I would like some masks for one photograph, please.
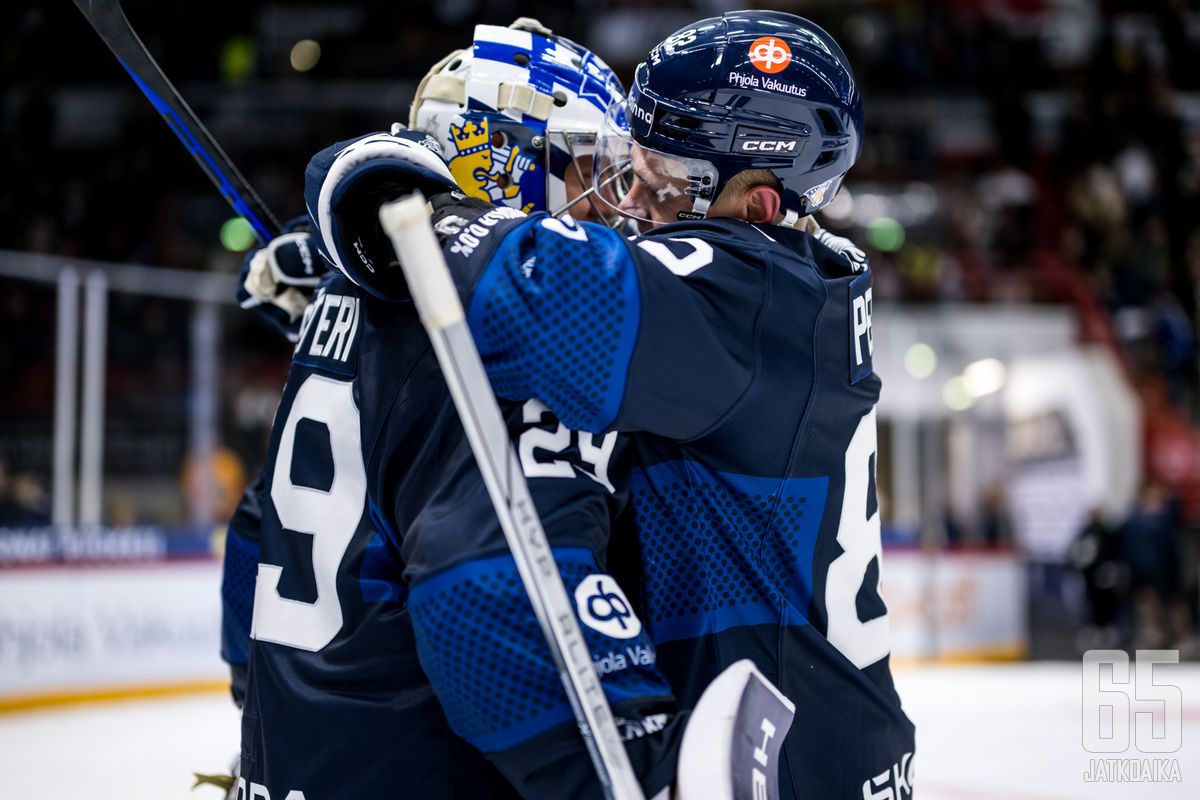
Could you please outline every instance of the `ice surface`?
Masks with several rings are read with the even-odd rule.
[[[907,710],[918,726],[917,797],[923,800],[1083,800],[1100,799],[1159,800],[1200,797],[1200,665],[1186,665],[1156,672],[1158,681],[1180,686],[1184,702],[1182,749],[1166,755],[1127,752],[1114,758],[1178,758],[1182,783],[1087,783],[1083,777],[1094,755],[1083,750],[1081,666],[1077,663],[1038,663],[1006,666],[927,666],[898,670],[895,676]],[[0,798],[34,798],[52,800],[219,800],[219,790],[207,786],[191,791],[191,772],[224,772],[237,749],[238,717],[226,695],[210,694],[167,699],[136,700],[0,714]]]

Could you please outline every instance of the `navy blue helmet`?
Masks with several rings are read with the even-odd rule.
[[[646,219],[627,194],[634,174],[651,190],[646,201],[678,209],[672,219],[701,219],[732,176],[746,169],[767,169],[779,178],[786,225],[828,204],[861,151],[864,122],[860,95],[846,56],[831,36],[811,21],[779,11],[738,11],[698,21],[674,33],[657,46],[637,69],[627,100],[610,107],[594,173],[598,194],[630,216]]]

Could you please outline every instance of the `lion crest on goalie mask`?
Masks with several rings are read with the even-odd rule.
[[[462,191],[471,196],[498,204],[518,206],[528,214],[536,204],[531,200],[526,202],[520,197],[525,177],[539,172],[541,168],[532,157],[523,153],[520,144],[504,132],[492,131],[488,116],[484,114],[458,115],[450,124],[446,154],[448,167]]]

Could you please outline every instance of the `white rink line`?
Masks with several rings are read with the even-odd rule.
[[[1082,700],[1081,669],[1078,663],[1041,663],[1006,666],[919,667],[899,670],[895,676],[907,711],[918,724],[917,797],[921,800],[1165,800],[1200,797],[1200,665],[1185,665],[1157,675],[1180,686],[1184,700],[1182,749],[1168,757],[1177,758],[1183,783],[1087,783],[1082,778],[1093,756],[1083,750],[1081,739]],[[41,800],[219,800],[219,791],[209,786],[190,791],[192,772],[225,772],[237,748],[238,718],[229,700],[223,693],[178,698],[131,700],[0,715],[0,798],[37,798]],[[1141,757],[1131,750],[1121,756]]]

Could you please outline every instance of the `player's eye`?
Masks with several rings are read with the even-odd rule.
[[[635,170],[634,171],[634,181],[630,189],[631,192],[640,186],[646,191],[657,194],[661,189],[656,180],[651,176],[646,173]]]

